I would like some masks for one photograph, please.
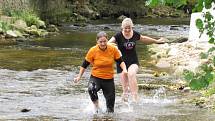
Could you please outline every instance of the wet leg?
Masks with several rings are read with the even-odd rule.
[[[133,101],[137,102],[138,100],[138,90],[137,79],[136,75],[138,71],[138,65],[136,64],[132,64],[128,69],[128,78],[129,82],[128,80],[129,84],[129,87],[132,95]]]
[[[127,102],[128,100],[129,87],[128,76],[126,75],[122,75],[124,74],[120,73],[120,78],[123,91],[122,96],[122,100]]]

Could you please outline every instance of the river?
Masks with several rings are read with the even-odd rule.
[[[144,89],[140,90],[140,99],[139,103],[134,103],[130,102],[126,103],[122,102],[120,97],[121,93],[121,89],[118,76],[116,74],[115,76],[117,91],[115,110],[115,114],[109,114],[105,113],[105,102],[101,92],[99,92],[99,97],[101,101],[101,110],[98,114],[94,114],[93,107],[87,92],[87,81],[89,78],[90,73],[88,68],[82,80],[79,84],[74,84],[72,80],[78,72],[78,67],[81,63],[88,49],[96,43],[95,39],[96,33],[101,30],[106,31],[111,37],[116,31],[120,31],[120,25],[118,21],[110,21],[96,21],[92,24],[88,24],[83,27],[70,24],[64,24],[61,29],[60,33],[44,38],[38,38],[27,43],[18,43],[17,45],[7,46],[2,46],[0,49],[0,106],[0,121],[10,120],[31,121],[41,120],[52,121],[117,121],[213,121],[215,118],[214,112],[208,109],[196,107],[194,104],[182,103],[182,99],[188,99],[192,96],[196,95],[196,93],[184,93],[179,90],[172,91],[163,87],[147,90]],[[174,39],[180,37],[188,37],[189,29],[189,21],[175,20],[160,20],[151,19],[147,20],[136,20],[135,30],[143,34],[154,37],[165,37],[170,39]],[[164,81],[174,82],[174,77],[169,76],[164,78],[158,77],[154,78],[153,74],[155,68],[147,63],[150,53],[145,45],[138,43],[138,55],[141,62],[141,68],[145,68],[138,73],[139,83],[145,83],[147,77],[143,74],[148,74],[150,78],[159,81],[166,80]]]

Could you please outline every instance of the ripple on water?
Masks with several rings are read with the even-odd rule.
[[[19,120],[23,119],[28,120],[40,120],[44,119],[53,120],[78,120],[82,121],[103,120],[132,121],[137,120],[146,120],[165,121],[169,120],[174,121],[182,120],[195,121],[198,119],[203,119],[206,121],[213,121],[210,119],[215,119],[214,114],[204,109],[200,109],[196,108],[191,105],[179,104],[177,100],[177,96],[172,97],[168,95],[164,96],[161,95],[166,91],[163,88],[154,91],[152,96],[145,96],[143,92],[140,92],[140,103],[134,103],[131,102],[127,103],[122,103],[120,96],[116,96],[115,113],[113,114],[108,114],[104,111],[106,111],[105,100],[103,96],[102,92],[99,92],[100,103],[101,107],[100,113],[95,115],[95,111],[91,102],[89,96],[87,92],[87,81],[89,77],[89,72],[86,73],[84,79],[82,83],[74,85],[70,80],[77,74],[74,72],[49,69],[45,70],[41,69],[33,71],[15,71],[4,69],[0,69],[0,120]],[[23,109],[28,109],[28,112],[22,112]],[[159,92],[156,97],[156,92]]]

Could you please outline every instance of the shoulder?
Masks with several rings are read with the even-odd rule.
[[[114,37],[118,37],[122,36],[122,32],[117,32]]]
[[[114,51],[118,50],[117,47],[111,44],[107,44],[107,49],[108,47],[110,51]]]
[[[88,52],[95,52],[97,50],[98,46],[96,45],[92,47],[91,47]]]
[[[137,40],[139,40],[141,38],[141,34],[139,32],[135,31],[133,31],[133,37]]]
[[[122,32],[117,32],[114,37],[117,42],[122,40],[123,39],[123,35]]]
[[[133,29],[133,34],[136,35],[140,35],[140,33],[134,30]]]

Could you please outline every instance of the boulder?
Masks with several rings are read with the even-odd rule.
[[[128,17],[126,16],[122,15],[117,18],[118,20],[122,20]]]
[[[37,23],[36,27],[37,26],[39,28],[44,28],[42,29],[46,28],[45,22],[41,20],[38,20]]]
[[[10,30],[6,31],[6,38],[11,38],[18,37],[16,33],[14,31]]]
[[[49,25],[47,29],[47,31],[52,32],[58,32],[60,30],[54,25]]]
[[[161,59],[157,62],[156,67],[166,69],[166,68],[170,68],[171,66],[171,64],[165,60],[163,59]]]
[[[24,31],[25,31],[28,26],[27,26],[26,22],[20,19],[18,21],[17,19],[14,23],[13,25],[12,23],[12,26],[19,30]]]

